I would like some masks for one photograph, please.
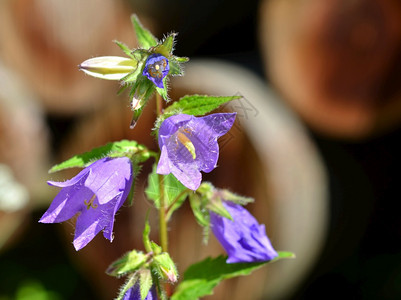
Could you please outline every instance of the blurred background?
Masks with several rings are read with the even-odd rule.
[[[115,222],[115,240],[111,244],[99,235],[83,250],[76,252],[72,246],[74,227],[72,222],[50,225],[38,224],[39,219],[58,191],[46,185],[46,180],[64,180],[75,175],[77,170],[48,174],[47,170],[53,165],[76,154],[108,142],[125,138],[135,139],[153,149],[158,147],[150,135],[155,107],[150,103],[135,130],[128,129],[131,116],[127,94],[117,95],[118,83],[92,78],[78,71],[77,65],[90,57],[122,54],[112,40],[122,41],[132,48],[137,46],[129,15],[136,13],[144,25],[159,38],[171,31],[179,32],[174,54],[192,58],[185,68],[186,76],[171,79],[170,97],[174,100],[187,93],[223,95],[239,94],[244,97],[223,109],[238,111],[237,120],[229,135],[222,139],[219,168],[203,177],[220,187],[254,197],[256,201],[247,207],[266,228],[275,249],[294,251],[298,259],[280,261],[258,271],[248,277],[229,280],[217,288],[214,295],[205,299],[307,299],[312,298],[401,299],[401,229],[400,206],[401,128],[401,3],[397,0],[303,0],[195,1],[71,0],[66,2],[42,0],[1,0],[0,5],[0,299],[113,299],[123,281],[108,276],[103,272],[111,262],[130,249],[142,249],[141,240],[145,211],[152,206],[146,201],[143,191],[152,162],[147,164],[138,180],[134,206],[121,208]],[[212,236],[208,247],[201,243],[201,229],[195,222],[189,207],[185,206],[174,216],[170,226],[172,255],[182,273],[188,265],[207,256],[224,253]],[[157,216],[152,209],[151,222],[156,229]],[[157,232],[154,228],[152,238],[157,241]]]

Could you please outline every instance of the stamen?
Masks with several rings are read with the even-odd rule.
[[[189,151],[192,156],[192,157],[195,161],[196,157],[195,147],[189,138],[187,137],[185,133],[191,134],[192,132],[188,129],[187,128],[185,129],[180,128],[177,133],[177,140]]]
[[[85,200],[84,201],[85,206],[86,204],[88,211],[90,208],[91,207],[95,209],[99,206],[98,205],[94,203],[94,201],[96,197],[96,196],[94,193],[93,195],[89,201]]]

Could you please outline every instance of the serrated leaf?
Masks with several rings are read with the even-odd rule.
[[[241,98],[241,96],[218,96],[196,95],[186,95],[165,109],[165,113],[168,114],[175,111],[180,111],[180,113],[191,115],[198,116],[204,115],[216,109],[221,105],[230,101]]]
[[[184,274],[184,279],[178,286],[175,293],[172,295],[171,300],[194,300],[207,295],[211,295],[213,293],[213,289],[223,280],[239,276],[249,275],[253,271],[268,263],[276,261],[285,258],[293,257],[293,254],[289,252],[278,252],[279,256],[269,262],[253,263],[243,263],[227,264],[226,261],[227,257],[223,256],[220,256],[216,258],[208,258],[189,267]]]
[[[189,190],[177,180],[172,174],[162,175],[164,190],[165,202],[168,208],[166,217],[168,221],[170,217],[171,217],[172,213],[181,206],[188,194],[184,192]],[[152,173],[149,174],[148,181],[148,185],[145,191],[148,198],[154,202],[156,207],[159,208],[160,206],[160,197],[159,174],[156,173],[157,166],[154,164]]]
[[[121,141],[113,142],[107,144],[103,146],[98,147],[91,150],[82,154],[76,155],[69,159],[63,162],[52,167],[49,171],[50,173],[62,170],[69,168],[78,167],[86,167],[94,161],[102,158],[106,156],[110,156],[114,157],[123,156],[128,153],[132,154],[136,154],[139,162],[144,162],[152,155],[150,151],[148,151],[144,145],[138,144],[136,141],[122,140]]]
[[[143,48],[148,49],[152,47],[155,47],[158,43],[157,39],[152,35],[152,33],[143,26],[136,15],[135,14],[131,16],[131,20],[134,26],[135,31],[139,45]]]

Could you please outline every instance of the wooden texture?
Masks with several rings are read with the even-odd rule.
[[[364,0],[342,1],[331,0],[327,1],[311,0],[303,1],[267,0],[262,3],[260,11],[260,38],[262,50],[265,60],[265,68],[270,79],[286,100],[315,131],[341,138],[359,139],[388,130],[400,124],[401,116],[401,5],[398,0]]]

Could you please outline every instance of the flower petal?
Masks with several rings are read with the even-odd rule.
[[[77,213],[83,209],[84,205],[84,199],[89,199],[93,196],[93,192],[89,189],[84,186],[84,182],[89,175],[89,172],[85,172],[84,176],[80,176],[80,181],[76,182],[74,186],[68,186],[62,189],[56,196],[48,209],[41,218],[38,222],[45,223],[57,223],[65,221],[73,217]],[[72,178],[71,182],[75,182]]]
[[[96,171],[92,171],[84,184],[93,191],[96,195],[100,204],[104,204],[111,200],[121,191],[126,191],[128,193],[132,183],[132,166],[128,157],[120,157],[118,158],[104,158],[98,161],[96,165],[88,166],[92,169],[96,167]]]
[[[226,201],[223,204],[233,219],[233,221],[211,212],[210,214],[212,226],[212,230],[214,234],[228,254],[227,263],[252,262],[261,262],[270,260],[278,255],[272,246],[265,232],[265,225],[259,225],[256,219],[244,208],[240,205]]]

